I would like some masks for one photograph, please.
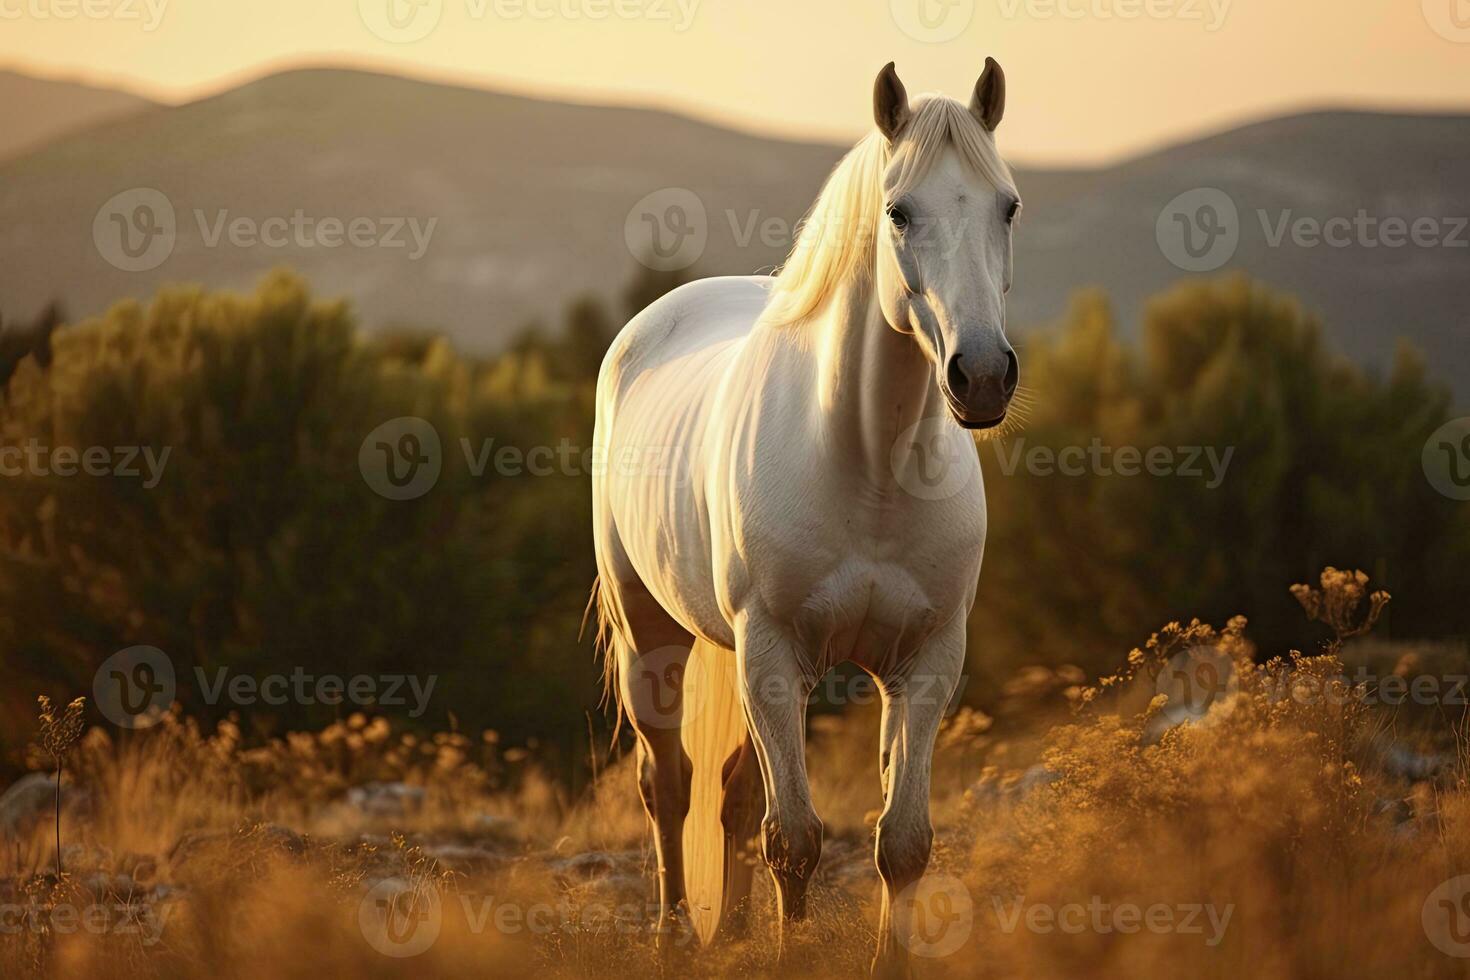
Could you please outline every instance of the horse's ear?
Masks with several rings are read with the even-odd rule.
[[[970,105],[970,111],[986,130],[993,132],[999,125],[1004,114],[1006,95],[1005,77],[1000,65],[993,58],[987,57],[985,69],[976,84]]]
[[[877,128],[891,143],[909,120],[910,110],[906,91],[896,72],[894,62],[889,62],[878,74],[874,88],[874,114]]]

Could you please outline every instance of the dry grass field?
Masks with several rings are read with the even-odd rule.
[[[1462,730],[1464,650],[1377,642],[1361,636],[1379,607],[1360,578],[1335,572],[1297,597],[1340,638],[1313,655],[1257,650],[1243,618],[1220,627],[1171,624],[1133,653],[1119,652],[1117,674],[1091,682],[1077,670],[1032,668],[1012,678],[993,717],[962,708],[946,721],[935,763],[935,859],[917,895],[922,936],[912,947],[916,976],[1438,977],[1464,975],[1468,961],[1470,874],[1470,773]],[[444,732],[429,739],[395,731],[386,720],[353,715],[325,730],[251,746],[232,723],[207,732],[175,713],[142,733],[89,729],[66,754],[60,813],[62,875],[57,878],[50,753],[38,742],[33,773],[0,803],[6,851],[0,885],[0,976],[176,977],[773,975],[859,976],[868,970],[878,890],[870,835],[878,804],[876,708],[813,717],[809,753],[816,803],[827,829],[810,920],[800,925],[788,962],[776,964],[771,889],[760,874],[749,938],[703,951],[691,938],[662,960],[652,944],[652,852],[627,755],[611,760],[584,797],[573,799],[538,768],[534,752],[501,746],[493,733]]]

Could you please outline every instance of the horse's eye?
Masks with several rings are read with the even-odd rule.
[[[892,223],[897,230],[902,231],[908,227],[910,220],[906,212],[900,206],[894,205],[888,208],[888,215]]]
[[[1021,201],[1017,200],[1012,202],[1009,206],[1006,217],[1006,223],[1011,225],[1020,212],[1022,206]]]

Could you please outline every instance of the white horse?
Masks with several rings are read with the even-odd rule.
[[[974,599],[986,529],[985,499],[970,430],[1001,426],[1018,385],[1018,361],[1005,335],[1005,300],[1012,276],[1011,234],[1021,201],[993,140],[1006,100],[1003,72],[990,58],[968,106],[941,96],[923,96],[911,106],[891,62],[874,85],[876,128],[835,167],[779,276],[712,278],[684,285],[637,314],[612,344],[599,375],[595,451],[604,464],[594,479],[594,529],[599,578],[595,591],[608,687],[637,734],[640,793],[654,828],[663,915],[690,914],[703,940],[741,923],[751,874],[741,850],[757,835],[777,889],[783,929],[804,916],[806,890],[819,858],[823,828],[810,798],[804,754],[806,703],[814,684],[835,664],[851,659],[875,678],[883,698],[880,775],[885,802],[876,827],[876,864],[884,884],[877,968],[904,970],[911,917],[900,896],[924,874],[930,855],[929,780],[935,734],[964,667],[967,616]],[[934,453],[951,462],[943,493],[923,492]]]

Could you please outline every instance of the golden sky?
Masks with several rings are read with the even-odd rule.
[[[327,64],[349,65],[582,101],[656,105],[747,128],[795,137],[852,139],[870,124],[871,79],[886,60],[894,60],[911,93],[935,89],[965,96],[988,54],[1006,67],[1010,97],[1001,146],[1012,159],[1059,164],[1103,162],[1230,123],[1318,105],[1470,109],[1470,0],[0,0],[0,67],[118,85],[170,102],[193,98],[284,67]]]

